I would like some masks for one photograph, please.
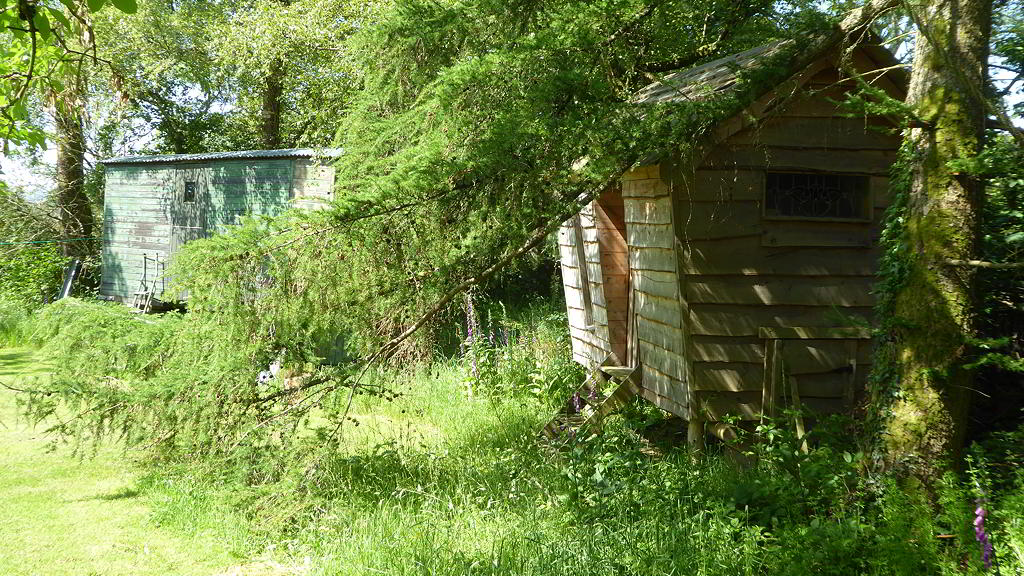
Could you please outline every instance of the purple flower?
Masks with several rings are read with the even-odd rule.
[[[580,396],[579,392],[575,392],[572,398],[571,403],[573,409],[573,413],[579,413],[582,409],[582,399]]]
[[[993,548],[988,535],[985,530],[984,522],[987,512],[983,506],[984,500],[980,498],[977,501],[977,507],[975,511],[975,519],[973,523],[977,540],[981,546],[981,558],[985,566],[986,570],[990,569],[992,562]]]

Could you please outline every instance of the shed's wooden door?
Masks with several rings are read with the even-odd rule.
[[[205,171],[200,167],[182,167],[176,169],[170,206],[171,230],[170,253],[172,257],[185,243],[208,235],[209,190]]]

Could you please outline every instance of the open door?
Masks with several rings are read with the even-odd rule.
[[[603,193],[596,203],[595,213],[598,236],[604,295],[608,319],[608,329],[612,351],[623,364],[630,364],[628,352],[630,325],[629,309],[630,299],[630,285],[629,263],[626,236],[624,203],[620,189],[616,188]]]

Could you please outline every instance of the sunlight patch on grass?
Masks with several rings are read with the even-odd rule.
[[[15,392],[0,388],[0,498],[4,503],[3,520],[0,524],[0,573],[6,576],[161,575],[209,575],[238,561],[228,546],[201,533],[185,534],[157,527],[151,520],[151,496],[139,488],[137,471],[130,455],[116,447],[101,447],[81,458],[72,457],[67,448],[48,449],[50,441],[40,428],[33,428],[17,417]],[[46,364],[29,349],[0,349],[0,382],[13,386],[30,379],[47,378]]]

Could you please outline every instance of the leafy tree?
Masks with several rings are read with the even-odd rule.
[[[4,46],[0,55],[0,136],[3,140],[6,154],[11,143],[41,148],[45,142],[43,127],[32,123],[27,99],[35,90],[60,92],[73,65],[87,55],[85,49],[91,47],[91,25],[85,16],[102,8],[107,0],[62,0],[61,5],[35,0],[2,1],[0,5],[0,45]],[[137,9],[136,0],[111,0],[111,4],[127,14]],[[83,47],[78,42],[78,38],[86,38],[87,45]]]

